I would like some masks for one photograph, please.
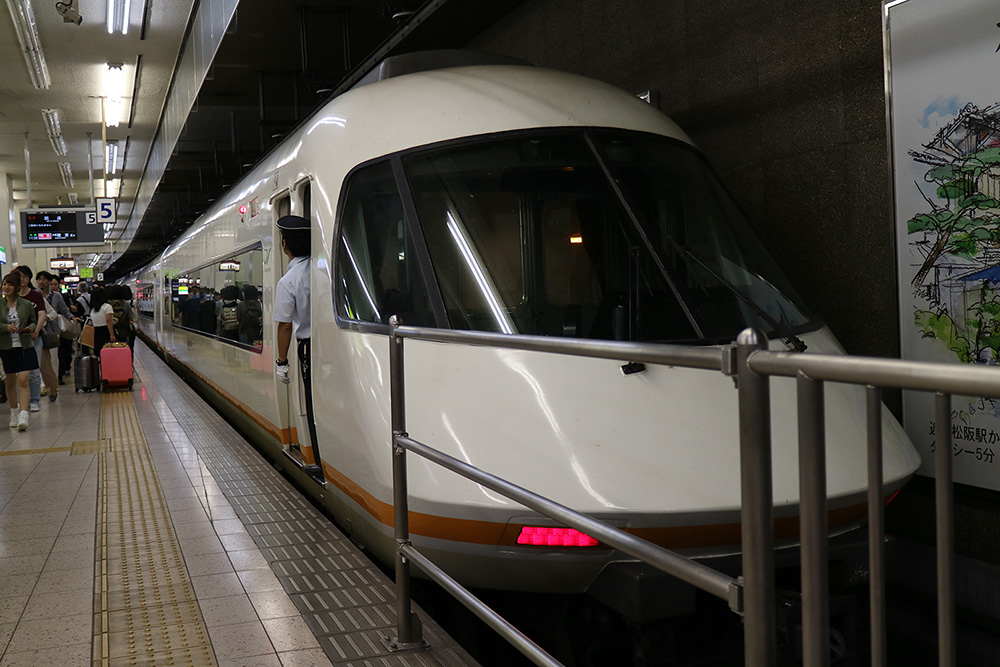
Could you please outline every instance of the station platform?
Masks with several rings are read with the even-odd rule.
[[[395,596],[392,582],[141,341],[136,342],[134,391],[75,393],[70,379],[53,403],[45,398],[26,431],[0,430],[0,667],[112,665],[337,666],[419,667],[476,665],[475,661],[415,604],[428,649],[390,654],[381,639],[395,634]]]

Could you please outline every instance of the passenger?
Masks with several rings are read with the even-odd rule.
[[[209,288],[202,289],[202,298],[198,313],[198,329],[203,332],[215,335],[217,329],[216,306],[214,299],[214,291]]]
[[[237,341],[239,337],[239,301],[240,293],[239,288],[234,285],[227,285],[220,293],[220,299],[216,301],[216,311],[215,315],[217,323],[216,334],[224,338]]]
[[[71,371],[74,350],[73,345],[75,338],[71,332],[63,331],[60,336],[58,352],[58,369],[59,385],[64,384],[66,375]],[[61,291],[61,280],[58,275],[52,274],[49,283],[50,291],[53,295],[54,302],[62,301],[67,310],[69,319],[75,319],[76,314],[73,308],[75,301]],[[57,312],[62,312],[56,305]]]
[[[32,335],[33,343],[36,354],[36,362],[41,359],[43,348],[43,340],[41,334],[47,320],[45,302],[39,291],[32,286],[30,282],[34,275],[31,269],[23,264],[14,268],[22,274],[22,284],[19,296],[32,302],[35,306],[37,321],[36,328]],[[41,396],[42,375],[39,369],[35,368],[31,372],[29,380],[30,394],[30,412],[38,412]]]
[[[121,285],[111,285],[106,288],[106,292],[108,297],[108,302],[112,307],[114,323],[115,340],[125,342],[129,340],[131,325],[131,310],[127,301],[129,295],[125,291],[125,286]]]
[[[134,342],[136,334],[137,324],[137,316],[138,310],[134,302],[134,296],[132,290],[128,284],[121,285],[122,297],[125,303],[125,309],[128,322],[128,336],[127,341],[130,348],[134,353]]]
[[[189,293],[187,299],[182,305],[182,326],[192,329],[197,329],[199,321],[200,301],[200,291],[199,286],[189,285]]]
[[[245,284],[243,290],[243,300],[239,303],[237,312],[239,323],[239,342],[253,346],[262,339],[262,308],[259,298],[258,290],[252,284]]]
[[[0,286],[0,290],[4,298],[6,307],[0,308],[0,357],[6,374],[5,385],[11,406],[10,427],[23,431],[28,427],[29,413],[26,408],[30,401],[29,379],[31,371],[38,369],[38,360],[34,351],[32,337],[37,325],[36,310],[33,303],[18,296],[22,281],[22,274],[15,270],[5,275]]]
[[[40,357],[40,367],[42,378],[47,390],[49,401],[53,402],[57,401],[59,380],[56,370],[58,364],[54,367],[52,361],[53,350],[60,347],[61,333],[58,317],[70,317],[70,312],[61,296],[51,291],[51,284],[52,274],[41,270],[37,275],[39,291],[51,308],[47,312],[49,318],[45,325],[43,347]]]
[[[89,292],[89,284],[86,282],[80,282],[78,288],[78,296],[75,300],[76,311],[73,313],[82,320],[89,316],[91,312],[91,296]]]
[[[91,294],[91,302],[92,306],[91,317],[94,329],[94,354],[99,356],[103,346],[110,342],[116,342],[113,319],[113,309],[107,298],[107,290],[103,287],[97,286]]]

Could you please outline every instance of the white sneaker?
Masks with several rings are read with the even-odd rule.
[[[15,428],[18,426],[18,422],[20,411],[16,408],[12,408],[10,412],[11,412],[10,420],[9,425],[10,428]]]
[[[18,431],[23,431],[27,429],[29,421],[29,411],[21,411],[18,420],[17,425]]]
[[[32,402],[29,406],[31,412],[39,412],[40,408],[38,403]]]

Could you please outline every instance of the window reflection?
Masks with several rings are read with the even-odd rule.
[[[263,276],[263,253],[259,246],[204,267],[176,275],[166,280],[165,293],[170,294],[168,315],[174,326],[193,331],[261,351],[263,343],[263,307],[261,299]]]

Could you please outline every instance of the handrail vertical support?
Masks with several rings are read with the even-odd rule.
[[[767,337],[756,329],[745,329],[736,340],[737,347],[742,513],[742,536],[744,599],[744,630],[745,664],[754,667],[769,667],[776,663],[776,622],[773,520],[773,505],[769,379],[752,371],[749,364],[751,354],[767,348]]]
[[[826,483],[824,393],[823,384],[800,372],[797,378],[798,408],[800,504],[801,573],[803,630],[803,658],[805,667],[825,667],[829,665],[829,606]]]
[[[939,665],[943,667],[952,667],[957,664],[957,652],[955,642],[954,540],[953,508],[954,500],[952,480],[952,467],[951,398],[949,394],[937,393],[935,400],[936,424],[935,463],[936,514],[937,573],[938,585],[938,631]]]
[[[887,640],[885,568],[885,529],[883,487],[883,441],[881,388],[868,385],[867,390],[868,438],[868,498],[870,591],[871,667],[887,667]]]
[[[383,639],[383,643],[389,650],[397,651],[423,647],[427,644],[422,640],[419,620],[412,612],[409,564],[402,552],[402,547],[410,544],[408,529],[408,497],[406,459],[406,450],[396,442],[399,437],[406,436],[404,371],[403,362],[403,337],[395,332],[400,323],[395,315],[390,318],[391,329],[389,362],[393,467],[394,534],[396,543],[395,570],[396,578],[397,637]]]

